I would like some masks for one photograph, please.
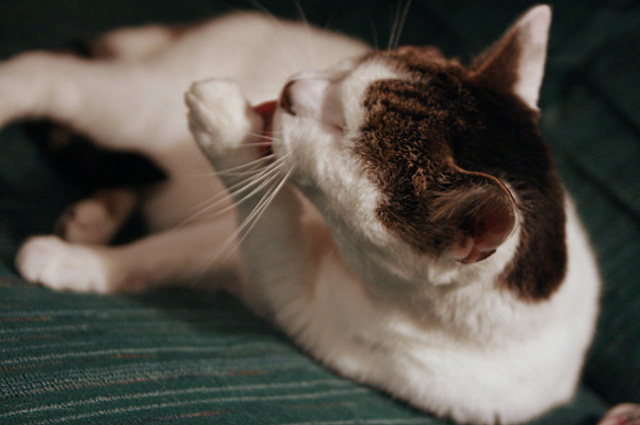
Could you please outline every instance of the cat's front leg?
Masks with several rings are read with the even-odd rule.
[[[194,84],[186,95],[186,101],[190,110],[189,115],[190,129],[199,146],[212,163],[235,201],[238,224],[237,232],[241,245],[247,278],[235,292],[258,314],[271,317],[278,321],[279,312],[288,311],[283,305],[290,302],[305,306],[313,277],[309,263],[309,242],[303,235],[299,195],[287,183],[288,172],[278,160],[272,162],[263,156],[258,142],[263,124],[261,116],[248,104],[235,83],[222,80],[210,80]],[[264,180],[254,183],[256,175],[262,176]],[[243,184],[254,185],[242,191]]]
[[[234,248],[233,215],[228,213],[215,219],[155,234],[126,245],[108,246],[82,244],[65,241],[55,236],[36,236],[29,239],[22,245],[16,258],[16,266],[22,276],[29,282],[41,284],[52,289],[76,292],[113,293],[139,291],[167,284],[187,284],[203,282],[215,288],[225,286],[226,282],[215,279],[208,279],[211,275],[228,277],[239,269],[237,252]]]

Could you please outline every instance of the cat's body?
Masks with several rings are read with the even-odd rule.
[[[50,236],[30,239],[19,252],[18,267],[25,278],[58,289],[109,292],[149,287],[161,281],[200,279],[213,259],[219,270],[243,268],[241,280],[211,280],[238,296],[257,313],[272,319],[316,358],[346,376],[382,389],[423,409],[464,422],[507,423],[527,420],[571,398],[593,330],[599,280],[589,245],[570,200],[566,200],[537,127],[537,99],[543,69],[550,13],[547,7],[537,7],[520,20],[493,49],[468,70],[431,49],[406,48],[388,53],[372,53],[361,43],[338,35],[257,15],[233,15],[178,34],[158,27],[114,33],[103,43],[115,58],[97,63],[42,53],[24,54],[0,65],[0,123],[27,116],[43,116],[65,122],[107,147],[145,153],[169,174],[169,182],[145,197],[144,214],[156,229],[172,228],[120,248],[75,243],[92,239],[92,226],[115,228],[127,213],[106,215],[99,205],[81,206],[67,225],[67,242]],[[223,190],[222,183],[234,192],[239,220],[252,225],[242,238],[243,261],[233,253],[218,254],[236,234],[233,212],[182,224],[209,195]],[[211,77],[234,79],[205,81],[191,86],[186,97],[191,130],[201,148],[220,174],[218,179],[188,133],[182,95],[192,82]],[[272,113],[247,107],[279,96],[281,101],[266,136],[260,136]],[[243,174],[254,173],[253,186],[237,191]],[[114,193],[105,203],[130,200],[126,195]],[[304,69],[323,69],[339,62],[326,71],[291,75]],[[270,156],[261,147],[273,134]],[[84,215],[86,226],[72,231]],[[506,142],[522,144],[511,152]],[[252,222],[255,209],[263,214]],[[105,242],[103,233],[92,242]]]

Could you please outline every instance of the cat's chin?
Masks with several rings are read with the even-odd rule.
[[[272,100],[274,101],[267,101],[255,106],[254,109],[263,119],[263,128],[259,145],[260,151],[262,156],[265,157],[272,153],[271,147],[273,135],[272,128],[274,115],[278,105],[278,101]]]

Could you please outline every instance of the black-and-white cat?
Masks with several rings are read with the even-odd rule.
[[[110,56],[96,61],[44,52],[25,53],[0,64],[0,125],[19,118],[44,117],[63,122],[105,147],[145,154],[166,172],[170,180],[142,198],[143,212],[157,233],[118,248],[105,245],[139,199],[128,190],[111,190],[77,204],[65,222],[64,237],[40,236],[29,239],[18,252],[17,265],[25,279],[56,289],[107,293],[147,288],[166,281],[189,281],[211,274],[210,283],[234,293],[256,312],[274,321],[314,357],[345,376],[382,389],[421,408],[465,423],[521,423],[569,399],[574,392],[596,317],[599,280],[594,258],[573,206],[564,191],[538,127],[538,96],[543,74],[551,12],[547,5],[532,8],[491,48],[467,67],[429,47],[407,47],[377,52],[346,36],[250,13],[230,15],[190,29],[173,30],[155,26],[108,33],[99,44]],[[215,201],[221,214],[191,216],[213,194],[221,194]],[[240,280],[215,279],[217,271],[241,270]],[[218,172],[210,175],[210,161]],[[223,195],[227,187],[233,202]]]

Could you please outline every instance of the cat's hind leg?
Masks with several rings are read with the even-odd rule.
[[[96,192],[89,198],[83,199],[68,207],[55,225],[55,233],[67,241],[72,242],[90,244],[108,244],[138,205],[140,196],[134,189],[104,189]]]
[[[100,37],[85,44],[85,49],[90,56],[99,58],[112,59],[137,59],[149,57],[164,50],[182,37],[187,31],[189,27],[183,26],[155,25],[147,25],[139,27],[129,27],[117,29],[104,34]]]
[[[311,254],[313,236],[303,227],[301,215],[303,210],[300,198],[286,180],[292,171],[286,162],[286,155],[277,159],[270,155],[265,156],[259,139],[263,122],[257,111],[251,108],[242,94],[238,85],[230,81],[213,79],[194,83],[185,96],[189,111],[189,127],[198,145],[217,170],[222,181],[228,188],[234,200],[239,224],[237,229],[247,229],[240,238],[246,278],[236,293],[253,311],[261,315],[269,315],[275,310],[286,311],[282,304],[294,300],[297,305],[308,305],[317,268],[309,264],[315,260]],[[244,182],[233,174],[223,171],[241,168],[248,164],[258,165],[261,174],[266,177],[264,182],[252,188],[250,197],[232,189]]]
[[[24,53],[0,63],[0,127],[12,121],[28,118],[44,118],[63,123],[104,147],[156,156],[163,149],[169,149],[178,140],[182,140],[188,135],[184,123],[184,107],[179,100],[185,84],[180,75],[166,75],[145,62],[90,60],[68,55],[38,51]]]

